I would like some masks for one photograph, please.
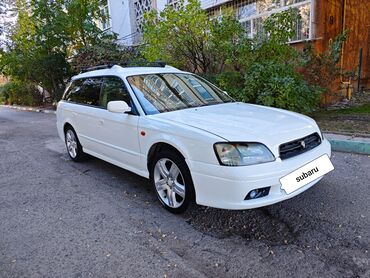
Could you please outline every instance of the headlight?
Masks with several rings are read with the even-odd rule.
[[[260,143],[215,143],[214,147],[216,154],[221,165],[230,166],[243,166],[264,163],[274,161],[275,159],[274,155],[271,152],[266,146]]]

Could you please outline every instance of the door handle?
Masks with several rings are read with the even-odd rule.
[[[104,124],[104,120],[100,119],[99,122],[100,125],[103,125]]]
[[[73,117],[76,117],[77,115],[76,111],[75,113],[74,111],[72,114]]]

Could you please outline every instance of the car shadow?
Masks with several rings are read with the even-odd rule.
[[[166,213],[167,217],[173,217],[184,221],[200,232],[216,238],[221,238],[240,237],[247,241],[252,240],[262,241],[272,246],[293,244],[301,247],[313,242],[306,235],[320,229],[319,234],[325,234],[322,224],[315,222],[309,215],[299,213],[299,205],[306,197],[309,191],[303,193],[296,197],[274,205],[255,209],[245,210],[228,210],[206,207],[192,204],[185,213],[178,215],[172,215],[163,208],[158,201],[153,188],[148,179],[135,174],[97,158],[87,155],[83,163],[73,163],[81,172],[97,179],[103,179],[108,186],[122,191],[125,196],[137,202],[149,204],[150,209],[155,211],[156,215]],[[315,211],[315,206],[310,206],[311,214],[319,213]]]

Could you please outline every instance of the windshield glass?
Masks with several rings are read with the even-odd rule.
[[[151,74],[131,76],[127,78],[130,85],[138,99],[144,111],[148,115],[184,109],[187,108],[204,106],[229,102],[233,102],[234,100],[215,86],[201,78],[191,74],[184,74],[167,73],[163,74]]]

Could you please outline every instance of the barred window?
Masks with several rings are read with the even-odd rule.
[[[134,3],[135,14],[136,24],[136,31],[141,34],[143,25],[144,18],[144,14],[152,10],[152,0],[136,0]]]
[[[272,14],[284,11],[290,8],[296,9],[300,16],[295,24],[296,32],[295,37],[291,38],[291,42],[296,41],[306,40],[311,38],[311,4],[312,0],[234,0],[213,8],[209,8],[208,12],[210,18],[220,17],[225,10],[230,8],[235,11],[236,16],[239,20],[245,30],[248,37],[252,38],[263,32],[263,21]]]
[[[167,0],[167,6],[172,6],[175,10],[179,8],[181,4],[182,3],[178,0]]]

